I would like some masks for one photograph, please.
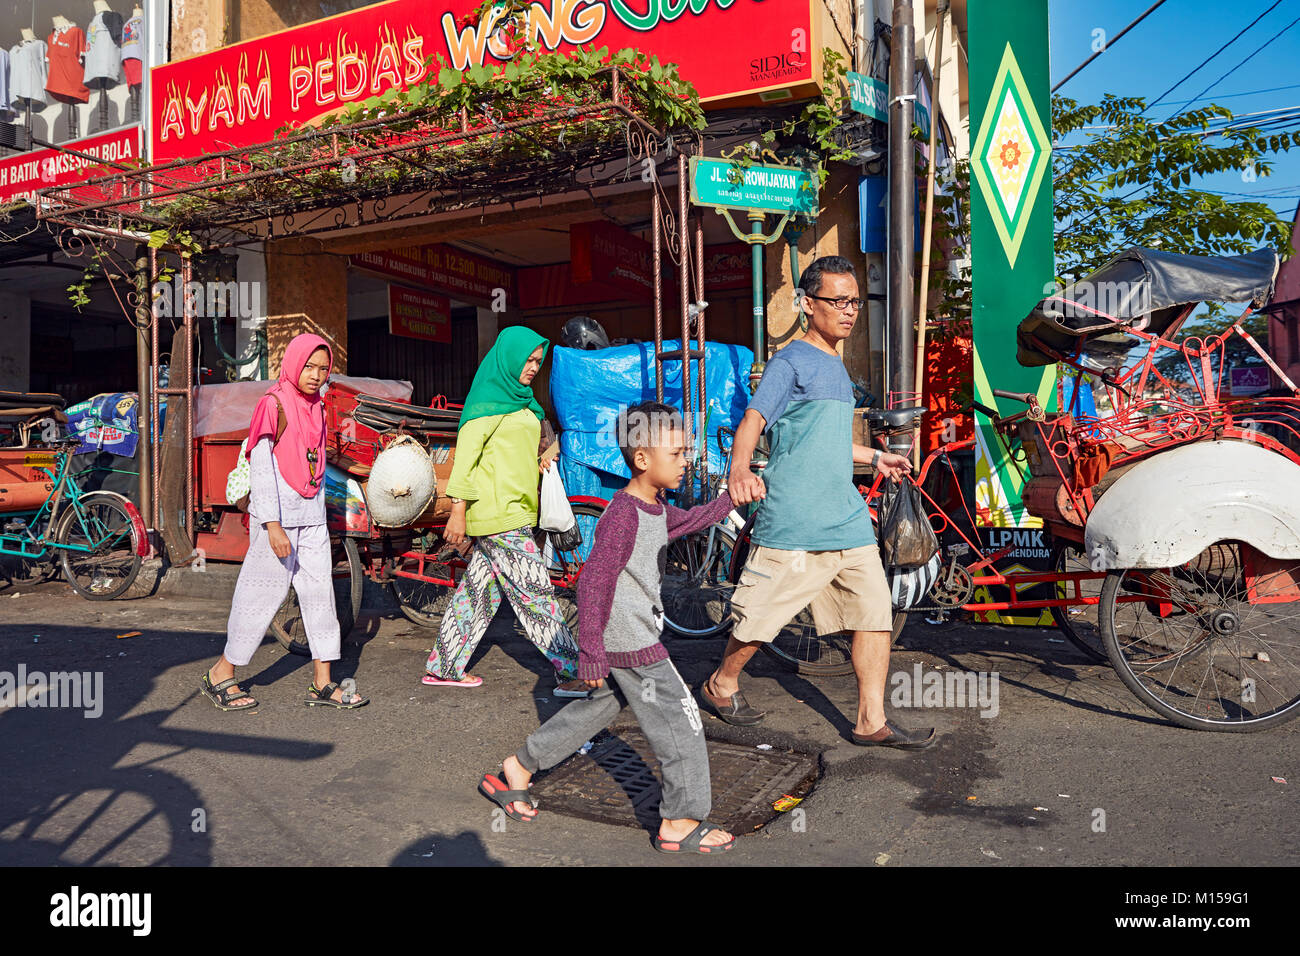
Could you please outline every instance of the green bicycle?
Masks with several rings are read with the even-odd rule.
[[[28,568],[57,560],[65,578],[76,593],[88,600],[111,600],[124,594],[134,582],[150,549],[145,524],[137,508],[125,497],[110,491],[83,492],[70,468],[73,450],[81,439],[70,437],[46,443],[46,447],[0,448],[6,477],[27,477],[27,482],[14,482],[11,494],[0,499],[0,553],[16,557]]]

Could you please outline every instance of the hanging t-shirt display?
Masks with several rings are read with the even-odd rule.
[[[123,33],[123,18],[114,11],[97,13],[87,28],[84,64],[84,83],[98,85],[108,85],[117,83],[121,75],[121,45]]]
[[[42,105],[46,102],[47,66],[47,46],[44,41],[32,40],[15,45],[9,52],[10,66],[10,95],[12,100],[27,99]]]
[[[7,110],[11,109],[10,98],[10,62],[8,53],[0,47],[0,110]]]
[[[121,55],[122,65],[126,80],[131,86],[140,85],[142,81],[143,17],[134,16],[125,22],[122,33]]]
[[[83,83],[84,71],[80,60],[85,47],[85,34],[79,27],[72,27],[61,31],[55,30],[47,38],[49,73],[45,89],[53,96],[64,102],[88,102],[89,90]]]

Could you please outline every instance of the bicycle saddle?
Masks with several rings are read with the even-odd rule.
[[[879,431],[908,428],[912,427],[915,423],[928,409],[923,406],[911,406],[902,408],[888,409],[868,409],[865,414],[866,421],[873,431]]]

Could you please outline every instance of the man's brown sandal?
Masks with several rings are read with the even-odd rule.
[[[851,738],[854,745],[888,747],[905,750],[918,750],[927,748],[933,744],[937,738],[934,727],[916,731],[908,731],[901,728],[892,721],[887,719],[883,727],[873,733],[879,733],[883,729],[888,729],[889,733],[881,739],[873,739],[874,735],[861,735],[851,730]]]
[[[699,693],[701,701],[721,719],[727,723],[739,726],[749,726],[756,725],[764,719],[765,713],[750,706],[739,691],[728,698],[714,697],[708,690],[710,679],[706,679],[700,686]]]

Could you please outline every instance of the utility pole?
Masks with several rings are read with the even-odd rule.
[[[891,405],[910,405],[915,385],[914,280],[915,237],[914,232],[915,153],[911,139],[914,111],[915,35],[912,0],[894,0],[893,7],[889,86],[889,145],[888,320],[889,324],[888,385],[887,403]]]

